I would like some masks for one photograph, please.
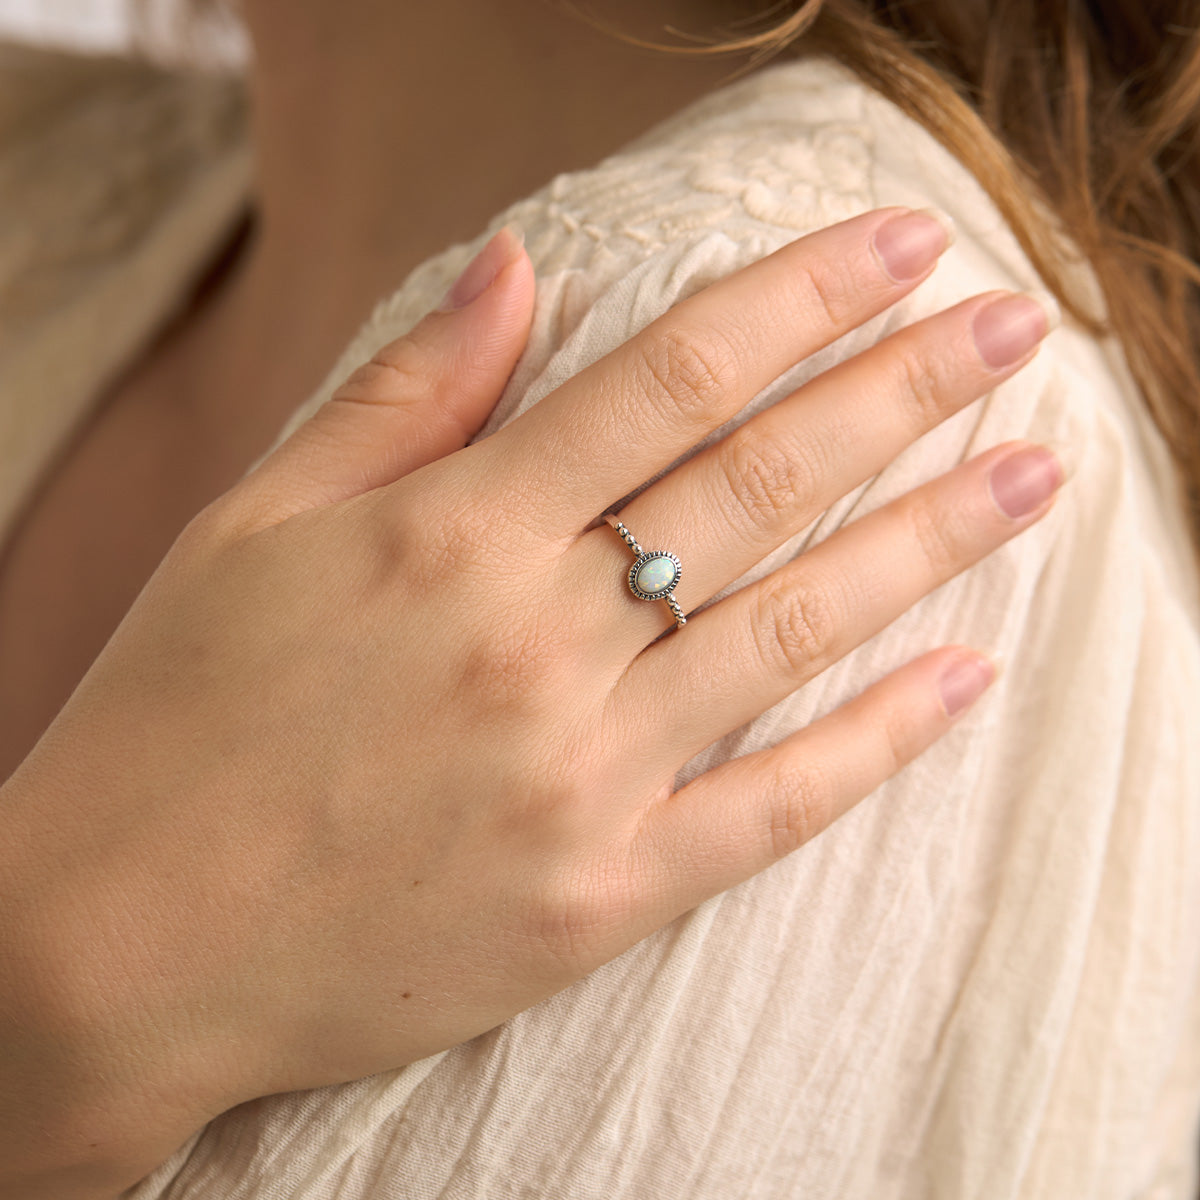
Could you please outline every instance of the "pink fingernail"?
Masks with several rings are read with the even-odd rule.
[[[510,225],[506,225],[494,235],[470,263],[447,292],[435,311],[446,312],[462,309],[480,297],[494,281],[501,271],[514,259],[524,242],[523,234]]]
[[[980,355],[989,366],[998,369],[1011,365],[1032,350],[1061,320],[1058,305],[1048,293],[1035,292],[1002,296],[979,310],[973,321],[974,338]]]
[[[1005,457],[990,470],[988,484],[996,504],[1010,518],[1019,518],[1035,510],[1062,485],[1067,477],[1062,465],[1052,450],[1042,446],[1032,446]]]
[[[930,208],[894,216],[877,229],[873,241],[876,252],[888,275],[897,282],[905,282],[917,278],[929,268],[954,240],[954,228],[948,217]]]
[[[939,690],[943,707],[947,716],[954,717],[963,711],[979,697],[996,678],[995,666],[985,657],[957,658],[943,673],[939,681]]]

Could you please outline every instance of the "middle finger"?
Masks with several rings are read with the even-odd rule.
[[[598,514],[670,464],[743,409],[751,399],[785,371],[896,302],[930,274],[949,236],[938,218],[895,208],[878,210],[812,233],[686,297],[614,351],[582,370],[504,428],[475,445],[463,463],[491,478],[493,505],[519,519],[532,495],[537,497],[536,527],[543,542],[577,536]],[[546,487],[553,480],[570,480],[570,487]]]
[[[910,443],[1027,364],[1053,323],[1044,302],[1032,296],[999,292],[975,297],[897,332],[870,349],[820,375],[640,493],[618,515],[646,551],[668,550],[678,555],[684,568],[674,595],[684,612],[690,612],[743,574],[854,487],[882,469]],[[610,585],[613,604],[604,643],[627,658],[675,623],[666,603],[640,601],[623,585],[617,565],[633,561],[612,530],[604,525],[583,537],[574,549],[588,575],[606,572],[622,586]],[[585,595],[604,581],[590,577]]]

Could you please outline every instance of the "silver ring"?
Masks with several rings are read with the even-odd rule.
[[[615,529],[635,555],[635,560],[627,574],[628,588],[639,599],[650,601],[665,600],[676,619],[676,628],[682,628],[688,620],[672,593],[678,584],[682,571],[680,560],[675,554],[667,551],[645,552],[623,523],[611,514],[605,514],[604,520]]]

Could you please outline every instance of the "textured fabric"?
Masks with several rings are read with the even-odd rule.
[[[696,909],[573,987],[474,1041],[404,1069],[337,1087],[262,1099],[219,1117],[130,1194],[138,1200],[516,1200],[731,1200],[1193,1199],[1200,1100],[1200,741],[1200,595],[1173,468],[1115,349],[1068,325],[1055,332],[1030,368],[926,435],[738,582],[758,578],[846,524],[989,447],[1012,438],[1057,438],[1075,445],[1079,470],[1046,519],[931,595],[797,693],[689,763],[679,782],[726,758],[769,744],[845,702],[883,674],[941,643],[967,643],[1007,656],[1005,675],[949,735],[794,856]],[[781,378],[746,409],[746,416],[896,327],[986,288],[1036,286],[1030,265],[979,186],[929,136],[835,65],[811,61],[777,64],[705,98],[592,169],[563,175],[498,217],[476,241],[429,259],[375,310],[322,386],[280,431],[281,440],[359,363],[428,310],[489,234],[509,219],[523,226],[539,283],[533,335],[484,437],[688,294],[808,231],[881,204],[939,205],[956,219],[960,237],[935,274],[909,299]],[[129,355],[160,298],[137,297],[133,277],[105,332]],[[178,238],[160,243],[183,287],[205,223],[177,219]],[[35,420],[49,400],[29,370],[18,395],[4,378],[0,409]],[[44,314],[43,358],[79,352],[72,330]],[[199,178],[163,211],[220,209]],[[29,449],[0,442],[5,478]],[[83,355],[103,375],[99,334]]]

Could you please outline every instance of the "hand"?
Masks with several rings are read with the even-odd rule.
[[[401,476],[387,450],[360,434],[358,407],[339,397],[187,527],[39,745],[4,789],[19,848],[5,857],[4,959],[24,966],[22,1013],[69,1055],[66,1070],[101,1082],[65,1124],[80,1143],[95,1129],[127,1171],[149,1169],[202,1121],[252,1096],[337,1082],[401,1065],[472,1037],[563,988],[691,907],[795,850],[950,728],[938,685],[949,673],[986,683],[986,664],[964,647],[941,648],[901,668],[840,709],[770,749],[721,765],[672,794],[676,770],[705,746],[760,713],[1049,510],[1049,497],[1014,519],[997,505],[1005,474],[1018,494],[1038,470],[1013,464],[1014,444],[997,447],[836,533],[801,558],[696,615],[676,634],[666,604],[638,602],[622,585],[631,552],[595,517],[729,419],[782,371],[907,294],[934,262],[899,283],[885,272],[874,236],[903,214],[888,209],[812,234],[688,299],[497,434]],[[931,427],[1020,368],[1048,326],[1038,304],[992,293],[918,323],[816,379],[641,492],[620,515],[646,548],[677,551],[685,569],[675,597],[689,613]],[[429,366],[404,340],[393,345],[400,397]]]

